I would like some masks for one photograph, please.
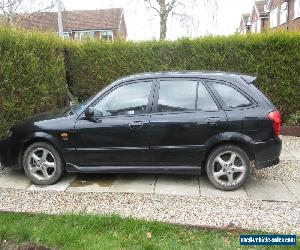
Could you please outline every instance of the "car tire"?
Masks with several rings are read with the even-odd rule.
[[[223,145],[214,149],[210,154],[207,160],[206,165],[206,172],[209,179],[212,184],[216,187],[221,190],[230,191],[235,190],[242,186],[247,180],[250,174],[250,161],[248,156],[244,150],[237,146],[233,145]]]
[[[30,179],[34,183],[40,185],[51,185],[57,182],[62,176],[64,172],[64,162],[61,156],[57,150],[50,144],[45,142],[37,142],[30,145],[24,152],[22,159],[23,167],[26,174]]]

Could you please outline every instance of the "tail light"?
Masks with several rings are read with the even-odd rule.
[[[273,111],[268,114],[268,119],[273,122],[273,127],[274,133],[276,137],[279,137],[280,132],[280,128],[281,120],[280,113],[277,111]]]

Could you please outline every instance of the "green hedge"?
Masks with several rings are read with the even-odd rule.
[[[120,77],[141,72],[175,70],[217,70],[241,72],[258,76],[257,85],[274,103],[284,115],[284,119],[300,110],[300,33],[275,33],[245,36],[215,37],[209,37],[192,40],[185,39],[166,42],[122,42],[108,43],[96,41],[88,41],[83,43],[62,41],[54,37],[30,32],[24,32],[0,28],[0,136],[13,124],[34,114],[50,110],[64,105],[66,98],[66,81],[72,93],[81,100],[97,92],[108,84]]]
[[[77,43],[68,44],[66,52],[68,78],[72,93],[80,99],[84,99],[95,93],[108,84],[120,77],[136,73],[153,71],[174,70],[217,70],[247,73],[258,76],[257,85],[274,103],[281,111],[285,117],[300,110],[300,33],[273,33],[244,36],[216,37],[209,37],[192,40],[186,39],[167,42],[122,42],[108,43],[88,41],[82,44]]]
[[[34,114],[50,110],[64,105],[66,98],[66,87],[64,59],[62,44],[56,38],[43,35],[0,28],[0,136],[13,124]]]

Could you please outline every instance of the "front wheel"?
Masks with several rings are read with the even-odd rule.
[[[64,166],[62,158],[56,149],[51,145],[47,143],[41,142],[37,142],[29,146],[25,151],[23,155],[23,164],[24,170],[26,174],[35,184],[42,185],[49,185],[53,184],[59,180],[62,175],[64,171]]]
[[[248,155],[241,148],[234,145],[224,145],[218,147],[212,151],[207,160],[206,169],[207,175],[212,184],[219,189],[228,191],[237,189],[244,184],[247,180],[249,176],[250,172],[250,161]]]

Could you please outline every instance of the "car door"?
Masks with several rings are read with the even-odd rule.
[[[201,162],[204,145],[209,139],[223,130],[227,120],[225,112],[221,110],[215,99],[211,94],[204,83],[197,79],[169,79],[163,78],[157,80],[154,102],[153,111],[150,118],[150,132],[151,136],[150,143],[151,153],[154,165],[175,166],[199,166]]]
[[[148,133],[149,125],[149,115],[152,103],[153,83],[152,79],[143,81],[127,82],[118,85],[105,93],[95,102],[91,106],[95,112],[93,119],[88,119],[83,116],[78,119],[75,125],[78,137],[76,144],[77,155],[75,158],[75,165],[82,166],[135,166],[151,164],[151,159],[149,153],[149,137]]]

